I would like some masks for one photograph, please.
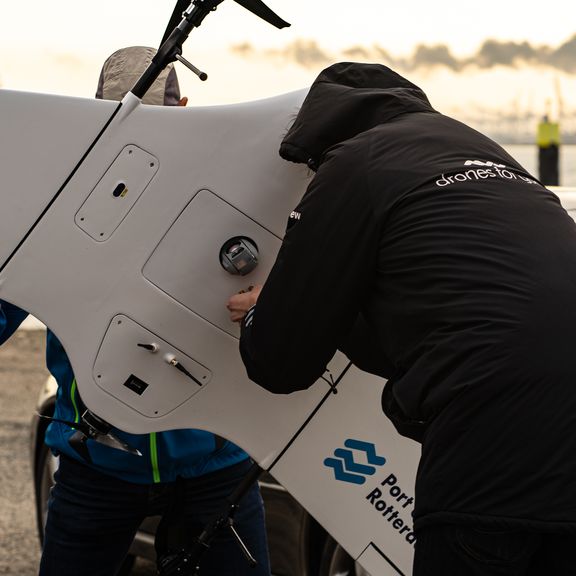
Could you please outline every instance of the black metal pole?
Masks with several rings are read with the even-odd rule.
[[[181,22],[183,13],[188,9],[192,0],[177,0],[171,16],[167,25],[160,43],[159,42],[160,47],[168,38],[172,32],[179,24]]]
[[[200,26],[205,17],[217,7],[224,0],[194,0],[183,14],[183,17],[180,23],[172,32],[161,46],[149,66],[137,82],[131,91],[135,95],[139,98],[142,98],[167,65],[173,62],[177,59],[177,55],[181,55],[183,44],[193,29]]]
[[[186,10],[182,14],[182,19],[176,28],[168,35],[168,28],[165,33],[163,41],[157,53],[153,58],[151,63],[132,89],[131,92],[139,98],[143,98],[146,93],[167,65],[178,59],[198,75],[201,80],[205,80],[207,76],[182,58],[182,46],[193,29],[200,26],[204,19],[210,12],[214,11],[224,0],[193,0]],[[290,25],[278,16],[260,0],[234,0],[239,4],[264,20],[279,28],[283,28]],[[177,14],[183,0],[178,0],[170,21],[169,26],[177,19]]]
[[[169,553],[164,556],[158,558],[159,576],[198,576],[198,569],[201,560],[210,547],[213,539],[220,530],[228,528],[231,532],[250,566],[257,566],[257,561],[253,556],[234,527],[234,517],[242,498],[257,481],[264,471],[254,462],[242,480],[229,496],[224,500],[222,510],[212,521],[208,523],[189,549],[183,548],[178,551]]]
[[[242,498],[258,480],[263,473],[263,471],[257,463],[253,463],[246,475],[232,493],[225,499],[225,509],[223,513],[217,517],[208,525],[205,528],[198,538],[192,551],[192,556],[197,563],[203,554],[209,547],[212,540],[217,532],[224,527],[229,525],[229,520],[233,519],[236,510]],[[239,544],[244,545],[240,540]]]

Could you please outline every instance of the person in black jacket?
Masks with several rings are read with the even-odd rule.
[[[423,443],[416,484],[414,576],[514,575],[576,575],[576,381],[576,226],[556,197],[493,140],[434,109],[421,89],[382,64],[338,63],[324,70],[313,84],[294,123],[281,143],[280,156],[290,161],[308,164],[316,173],[302,199],[291,215],[278,257],[264,287],[231,297],[228,306],[233,320],[242,321],[241,352],[250,379],[274,393],[288,393],[309,387],[320,377],[337,349],[343,350],[358,367],[387,378],[382,405],[400,433]]]

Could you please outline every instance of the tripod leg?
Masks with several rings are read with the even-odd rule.
[[[264,471],[254,462],[242,480],[228,497],[224,499],[222,512],[209,522],[196,540],[191,550],[183,549],[176,553],[170,554],[158,560],[159,576],[197,576],[200,561],[209,548],[218,531],[224,528],[230,529],[236,542],[247,561],[252,567],[257,565],[257,561],[244,542],[234,526],[234,517],[242,498],[259,479]]]

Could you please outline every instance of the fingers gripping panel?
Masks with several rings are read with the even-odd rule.
[[[205,367],[187,356],[164,340],[124,315],[116,315],[107,330],[94,365],[93,376],[97,385],[111,395],[140,413],[151,418],[164,416],[207,386],[211,378],[211,372]]]

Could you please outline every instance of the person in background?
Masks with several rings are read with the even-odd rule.
[[[560,127],[558,122],[552,122],[546,114],[538,125],[537,135],[539,179],[544,185],[553,186],[558,186],[560,183],[559,169],[561,140],[560,135]]]
[[[272,392],[289,393],[310,387],[322,374],[338,348],[358,367],[387,379],[382,398],[383,410],[401,434],[420,442],[423,447],[416,480],[414,576],[571,576],[576,574],[576,420],[576,226],[557,198],[493,140],[434,109],[421,89],[389,68],[378,64],[338,63],[324,70],[313,84],[279,151],[283,159],[308,165],[316,172],[299,205],[292,212],[278,257],[264,286],[231,297],[227,305],[232,319],[241,322],[240,350],[250,379]]]
[[[186,429],[140,435],[129,434],[113,429],[116,436],[140,452],[139,456],[87,440],[90,462],[78,455],[70,443],[74,428],[54,420],[48,427],[45,442],[60,459],[50,499],[40,569],[40,576],[116,576],[126,557],[136,532],[143,520],[150,515],[162,517],[155,537],[159,563],[191,547],[195,536],[221,511],[224,500],[242,480],[252,463],[247,453],[230,442],[205,431]],[[263,504],[257,483],[242,499],[235,517],[235,527],[259,563],[255,570],[248,564],[230,531],[221,530],[201,560],[200,573],[204,576],[270,576]],[[103,63],[96,98],[121,100],[148,66],[156,50],[146,47],[129,47],[116,51]],[[58,388],[54,419],[78,423],[84,409],[72,368],[63,346],[54,334],[47,330],[46,364],[58,383]],[[142,100],[144,104],[179,106],[186,105],[187,98],[181,98],[175,70],[171,64],[163,72]],[[0,302],[0,344],[9,338],[27,316],[26,312],[6,302]]]

